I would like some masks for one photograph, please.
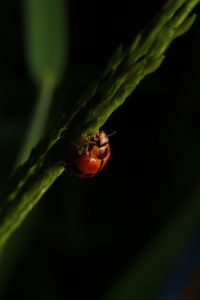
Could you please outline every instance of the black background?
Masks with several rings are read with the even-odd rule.
[[[137,258],[167,221],[175,215],[184,198],[191,190],[199,175],[200,162],[199,157],[200,144],[199,137],[199,82],[200,78],[199,63],[199,28],[199,18],[190,31],[172,44],[167,52],[165,60],[159,70],[144,79],[122,107],[113,114],[103,128],[108,134],[116,130],[117,134],[110,138],[111,150],[111,158],[105,169],[94,178],[85,180],[75,178],[65,172],[54,184],[10,240],[5,251],[0,272],[1,280],[1,299],[10,299],[18,295],[23,299],[99,299],[112,285],[129,264]],[[85,1],[71,0],[68,5],[69,45],[68,62],[62,83],[56,91],[48,126],[52,126],[63,110],[82,93],[92,79],[98,76],[109,57],[119,44],[131,42],[138,31],[142,29],[156,14],[164,1],[122,1]],[[17,1],[1,1],[0,22],[1,41],[0,54],[0,89],[1,107],[0,111],[1,157],[1,182],[4,183],[10,173],[26,129],[36,95],[36,89],[29,76],[24,55],[23,28],[21,4]]]

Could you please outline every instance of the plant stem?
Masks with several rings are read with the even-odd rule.
[[[200,0],[180,0],[178,1],[169,1],[149,26],[137,36],[133,43],[126,47],[119,47],[109,62],[105,70],[97,82],[92,85],[75,104],[71,109],[68,114],[62,117],[61,119],[39,144],[33,149],[29,158],[23,165],[18,168],[3,191],[0,200],[0,244],[3,244],[13,231],[22,221],[37,202],[44,194],[55,180],[64,170],[64,161],[74,155],[71,141],[75,144],[82,146],[83,142],[81,134],[85,133],[91,136],[104,124],[114,110],[118,108],[132,92],[138,84],[146,75],[151,73],[157,69],[161,64],[164,58],[164,53],[173,40],[178,36],[186,32],[191,26],[195,19],[195,15],[189,16],[191,11],[197,4]]]
[[[51,80],[43,80],[43,81],[39,89],[39,92],[32,117],[28,126],[28,128],[26,131],[26,136],[16,163],[16,167],[20,164],[22,164],[28,157],[32,148],[34,147],[41,137],[44,132],[48,117],[49,113],[49,110],[51,106],[51,102],[53,95],[54,88],[54,84],[52,84]]]

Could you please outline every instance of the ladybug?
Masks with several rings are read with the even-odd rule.
[[[96,173],[100,172],[107,162],[110,156],[110,148],[109,141],[108,137],[116,133],[114,131],[112,134],[108,135],[103,131],[97,131],[96,133],[91,140],[86,136],[88,135],[82,135],[83,139],[86,140],[86,145],[79,151],[78,152],[78,157],[73,161],[65,165],[65,168],[72,174],[77,177],[82,178],[88,178],[93,177]]]

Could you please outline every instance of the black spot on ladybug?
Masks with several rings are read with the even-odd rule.
[[[100,149],[100,154],[98,154],[97,158],[100,159],[102,159],[106,157],[108,153],[108,149],[107,148],[105,149]]]
[[[87,173],[89,174],[84,174],[84,177],[88,177],[86,178],[90,177],[94,177],[94,174]]]
[[[98,170],[98,172],[101,171],[102,167],[104,161],[102,159],[100,165],[100,166]]]
[[[80,175],[84,174],[83,173],[83,171],[77,168],[76,164],[72,164],[71,167],[72,171],[77,174]]]

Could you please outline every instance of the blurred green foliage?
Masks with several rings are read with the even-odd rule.
[[[23,0],[22,5],[25,38],[24,39],[27,64],[32,80],[36,83],[38,90],[38,98],[34,105],[32,116],[26,130],[26,134],[19,153],[15,167],[24,162],[28,157],[31,150],[37,143],[46,129],[53,96],[55,89],[62,79],[66,65],[68,45],[67,32],[66,9],[66,3],[62,0]]]
[[[36,83],[40,85],[44,81],[49,80],[54,86],[60,81],[64,73],[68,47],[68,36],[66,28],[66,3],[62,0],[22,0],[23,7],[25,39],[26,54],[28,67],[32,78],[34,79]]]

